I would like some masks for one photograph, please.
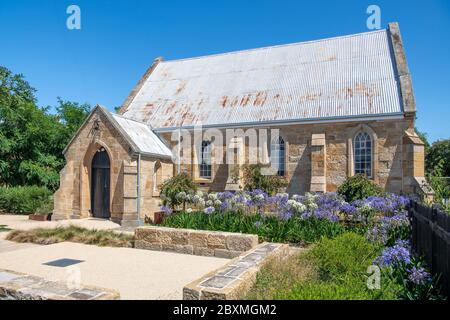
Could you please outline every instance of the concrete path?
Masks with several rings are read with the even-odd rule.
[[[38,246],[40,245],[29,243],[19,243],[0,239],[0,253],[5,252],[12,251],[29,248]]]
[[[37,228],[53,228],[72,225],[90,229],[103,230],[107,230],[118,229],[122,226],[111,221],[107,220],[93,218],[79,219],[68,220],[52,221],[39,221],[29,220],[27,215],[6,215],[0,214],[0,225],[6,225],[9,229],[23,230],[27,230]]]
[[[55,281],[73,281],[79,278],[82,285],[89,285],[112,289],[119,291],[122,299],[182,299],[182,287],[203,275],[226,264],[230,260],[217,258],[128,248],[118,248],[102,247],[66,242],[43,246],[36,246],[0,253],[0,269],[11,270],[41,277]],[[80,260],[84,262],[65,267],[57,267],[42,264],[63,258]]]

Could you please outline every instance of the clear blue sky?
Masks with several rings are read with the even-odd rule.
[[[414,1],[368,1],[361,0],[331,1],[263,1],[233,1],[202,1],[186,0],[182,1],[94,0],[37,0],[33,1],[17,0],[0,0],[0,64],[15,72],[23,74],[36,90],[40,106],[55,105],[57,95],[66,100],[106,105],[111,110],[122,103],[141,76],[156,57],[162,56],[166,59],[173,59],[343,35],[367,31],[366,22],[368,5],[375,4],[381,7],[382,28],[386,27],[388,22],[399,21],[414,86],[418,109],[417,127],[428,134],[431,141],[441,138],[450,138],[450,1],[444,0]],[[71,3],[81,7],[82,30],[70,30],[66,28],[67,8]]]

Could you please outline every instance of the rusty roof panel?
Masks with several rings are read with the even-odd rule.
[[[402,112],[398,81],[387,29],[359,34],[314,41],[221,54],[159,63],[123,115],[129,118],[148,123],[155,129],[181,126],[234,124],[267,121],[279,121],[397,114]]]

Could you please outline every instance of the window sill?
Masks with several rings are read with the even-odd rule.
[[[195,181],[193,182],[198,183],[212,183],[212,179],[201,178],[197,178],[193,180]]]

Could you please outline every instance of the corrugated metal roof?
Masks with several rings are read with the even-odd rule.
[[[389,36],[387,29],[353,35],[300,43],[249,50],[159,63],[130,104],[123,116],[148,123],[155,129],[182,126],[205,125],[220,125],[272,121],[279,121],[385,115],[402,113],[402,109],[398,81],[395,68],[395,59],[391,52]]]
[[[121,128],[129,137],[132,141],[139,149],[141,152],[154,155],[161,155],[165,156],[170,157],[172,156],[172,152],[157,135],[153,132],[149,126],[144,123],[125,118],[119,115],[115,114],[111,114],[114,119]]]

